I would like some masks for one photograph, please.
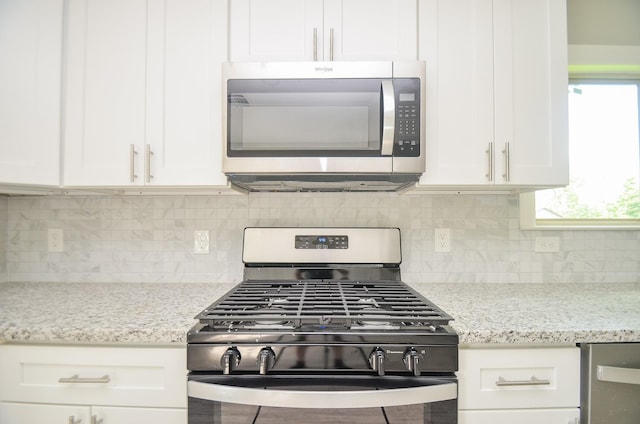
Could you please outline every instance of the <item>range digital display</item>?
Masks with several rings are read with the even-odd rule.
[[[348,236],[344,235],[295,235],[295,249],[348,249]]]

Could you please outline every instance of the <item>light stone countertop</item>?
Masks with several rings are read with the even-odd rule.
[[[232,288],[235,284],[185,283],[0,283],[0,342],[72,343],[181,344],[186,343],[186,332],[195,323],[194,316]],[[454,317],[452,326],[459,334],[461,344],[492,343],[523,344],[549,343],[560,344],[587,342],[640,342],[640,283],[616,284],[453,284],[410,284],[413,288]]]

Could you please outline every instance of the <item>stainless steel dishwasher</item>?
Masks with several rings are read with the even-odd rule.
[[[585,344],[581,345],[582,380],[581,385],[581,424],[640,424],[640,343],[604,343],[602,344]]]

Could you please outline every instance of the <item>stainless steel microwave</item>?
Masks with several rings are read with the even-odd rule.
[[[223,65],[223,125],[224,137],[223,170],[232,184],[250,191],[395,191],[414,184],[425,170],[424,109],[425,63],[421,62],[269,62],[265,63],[227,63]]]

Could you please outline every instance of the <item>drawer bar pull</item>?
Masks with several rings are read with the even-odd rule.
[[[89,378],[79,377],[76,373],[74,376],[68,377],[59,378],[59,383],[80,383],[105,384],[110,382],[110,377],[107,375],[98,378],[94,378],[88,377]]]
[[[532,376],[530,380],[511,380],[513,381],[506,380],[502,377],[498,377],[498,380],[495,382],[496,386],[502,387],[507,386],[534,386],[549,385],[551,384],[550,380],[545,380],[539,379],[534,376]]]

